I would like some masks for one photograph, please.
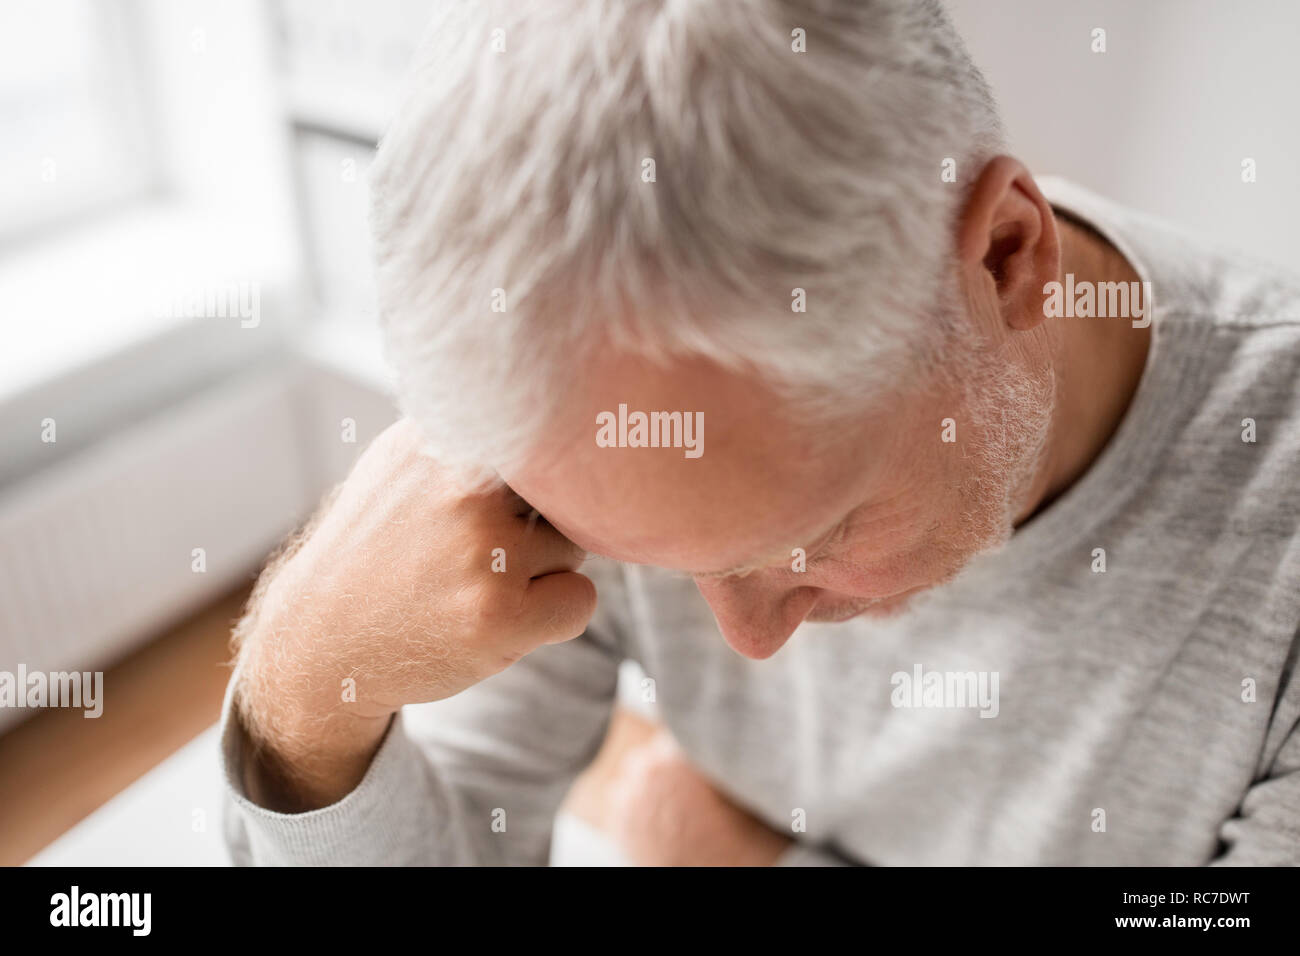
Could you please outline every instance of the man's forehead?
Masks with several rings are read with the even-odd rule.
[[[849,449],[860,446],[852,441],[811,454],[818,443],[777,394],[758,379],[699,360],[662,367],[625,361],[607,363],[568,398],[560,419],[544,442],[545,455],[505,476],[508,482],[564,533],[588,550],[618,559],[689,570],[725,569],[765,559],[787,544],[802,546],[827,530],[851,505],[863,472]],[[687,448],[660,441],[657,448],[635,440],[638,422],[648,427],[654,412],[670,439],[678,421],[691,424],[700,454],[690,457]]]
[[[835,528],[854,502],[847,500],[842,504],[821,496],[799,496],[780,509],[750,505],[743,493],[733,494],[723,503],[699,494],[697,489],[685,492],[674,505],[662,506],[663,499],[628,494],[611,499],[587,492],[591,485],[576,485],[567,489],[516,478],[511,484],[562,533],[588,552],[622,561],[670,568],[693,574],[719,576],[768,567],[789,559],[793,548],[800,547],[811,553]]]

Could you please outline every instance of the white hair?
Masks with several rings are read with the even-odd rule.
[[[953,227],[969,182],[1002,142],[991,94],[937,0],[539,0],[527,3],[445,3],[423,44],[412,94],[381,143],[372,179],[379,312],[405,411],[424,427],[432,453],[451,467],[492,470],[521,461],[585,361],[599,348],[627,349],[656,361],[677,355],[703,355],[732,368],[753,368],[812,414],[839,413],[937,360],[956,324]],[[947,159],[955,162],[956,184],[940,177]],[[805,291],[806,312],[793,311],[797,288]]]

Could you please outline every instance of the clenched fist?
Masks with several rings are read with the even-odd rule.
[[[247,617],[238,627],[239,679],[235,700],[256,759],[246,761],[244,784],[251,798],[276,810],[299,811],[335,802],[359,783],[394,714],[403,705],[447,698],[498,672],[541,645],[569,640],[582,633],[597,604],[594,584],[576,571],[586,556],[506,486],[487,492],[464,492],[422,451],[416,426],[403,420],[388,429],[367,449],[348,478],[294,546],[262,575]]]

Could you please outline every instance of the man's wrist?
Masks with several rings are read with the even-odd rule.
[[[392,722],[393,714],[385,717],[350,718],[352,725],[347,733],[334,732],[320,735],[316,749],[310,749],[310,738],[295,737],[291,746],[251,734],[241,725],[248,748],[244,763],[243,783],[246,796],[253,802],[268,809],[289,813],[299,813],[321,808],[337,802],[355,789],[364,777]]]
[[[259,684],[249,685],[248,676],[257,672],[255,667],[244,669],[244,679],[235,691],[234,713],[245,747],[242,782],[247,797],[262,807],[283,812],[303,812],[335,803],[358,785],[388,731],[395,711],[364,715],[339,703],[326,708],[306,704],[299,695],[267,699],[266,689]]]

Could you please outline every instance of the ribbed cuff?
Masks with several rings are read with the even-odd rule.
[[[326,807],[300,813],[282,813],[262,807],[249,800],[242,783],[247,740],[233,706],[233,694],[240,674],[234,673],[223,706],[221,740],[222,769],[232,822],[243,826],[242,839],[231,835],[231,842],[241,844],[250,861],[260,865],[395,865],[431,862],[436,853],[436,821],[441,815],[433,799],[435,789],[425,758],[406,733],[401,712],[396,713],[375,756],[358,786],[338,801]]]

